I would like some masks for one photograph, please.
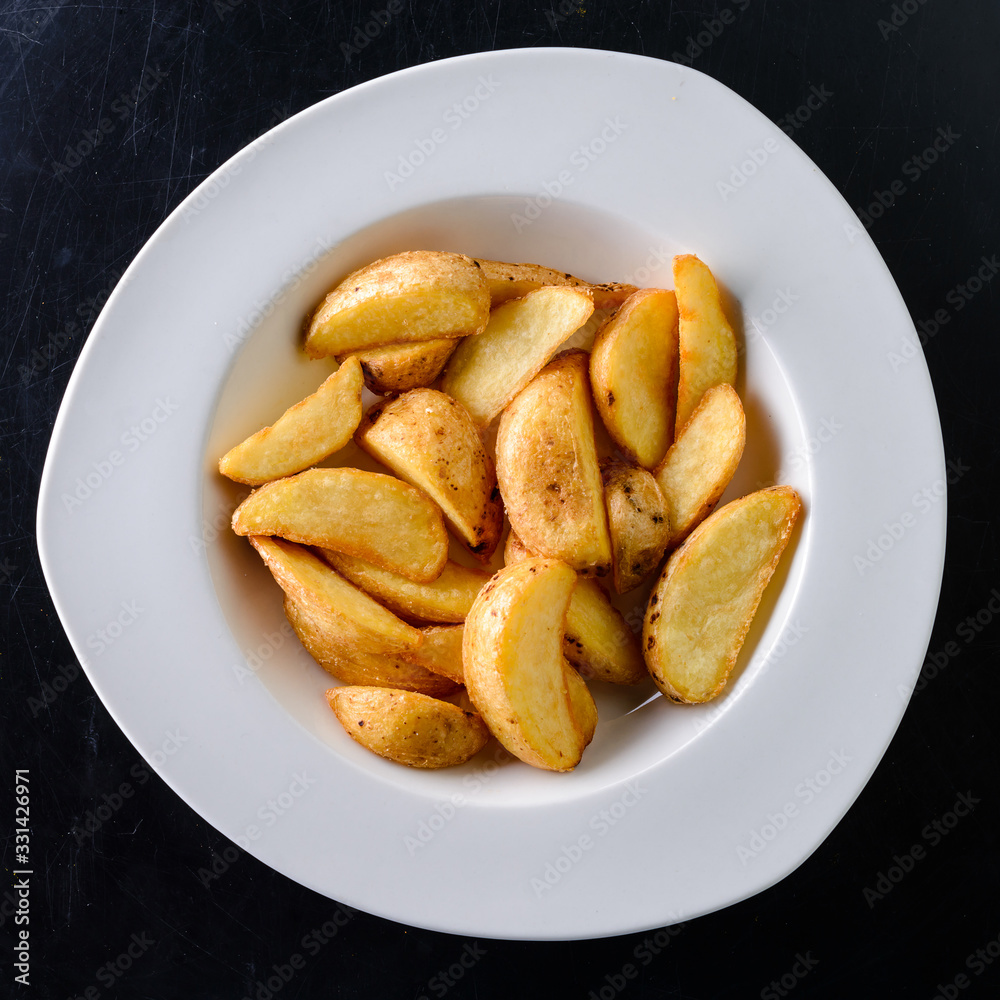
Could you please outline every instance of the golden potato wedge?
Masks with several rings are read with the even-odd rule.
[[[562,653],[562,636],[566,609],[577,578],[571,567],[559,561],[533,558],[500,570],[478,596],[464,626],[463,663],[467,692],[496,738],[514,755],[533,766],[558,771],[569,771],[580,761],[586,739],[576,718],[570,696],[570,681]]]
[[[719,384],[708,389],[653,475],[665,498],[670,515],[670,539],[667,547],[676,547],[710,513],[723,494],[741,459],[745,442],[745,415],[737,392],[729,384]]]
[[[647,666],[660,691],[677,702],[694,704],[709,701],[722,691],[734,665],[762,595],[787,544],[801,507],[800,497],[792,487],[778,486],[759,491],[726,504],[701,523],[669,560],[650,597],[644,621],[643,648]]]
[[[329,642],[348,656],[353,649],[376,653],[397,653],[418,648],[424,639],[419,630],[402,621],[363,592],[344,579],[318,557],[300,545],[280,539],[263,536],[251,536],[250,540],[282,589],[293,601],[329,622]]]
[[[412,663],[417,664],[458,684],[464,684],[464,672],[462,658],[462,650],[464,627],[461,623],[456,625],[430,626],[422,628],[423,641],[420,647],[411,653],[403,654],[403,658]]]
[[[598,719],[598,714],[596,704],[584,680],[570,664],[564,661],[564,669],[573,717],[582,734],[585,746],[590,744],[594,736]]]
[[[565,561],[583,575],[605,576],[611,569],[611,547],[596,448],[586,352],[571,350],[558,355],[508,404],[499,422],[496,445],[498,482],[512,528],[533,553]]]
[[[568,662],[584,676],[615,684],[632,685],[641,682],[647,674],[639,641],[620,612],[613,606],[603,588],[594,580],[580,578],[572,594],[566,614],[563,652]],[[533,556],[515,532],[510,531],[505,548],[505,565],[511,565]]]
[[[485,332],[477,337],[464,339],[451,357],[441,384],[442,390],[463,404],[479,427],[487,425],[507,404],[544,366],[558,346],[585,323],[594,310],[593,302],[586,291],[565,286],[540,288],[521,298],[504,303],[492,312]]]
[[[356,358],[347,357],[336,372],[329,376],[315,393],[288,409],[273,424],[260,430],[229,451],[219,462],[219,472],[236,481],[251,485],[258,485],[302,471],[337,451],[347,444],[360,422],[362,414],[361,393],[363,383],[361,367]]]
[[[329,689],[326,693],[329,704],[349,735],[364,747],[392,761],[418,768],[443,768],[464,763],[481,750],[489,740],[489,731],[480,716],[463,710],[452,704],[419,693],[380,687],[349,686]]]
[[[503,523],[503,510],[493,462],[485,450],[482,439],[467,410],[456,400],[442,392],[427,388],[418,388],[389,401],[380,402],[368,410],[356,431],[355,440],[359,446],[405,481],[422,490],[438,504],[453,532],[479,561],[488,562],[499,541]]]
[[[666,550],[671,535],[667,503],[654,477],[647,470],[618,461],[606,461],[601,466],[613,559],[613,584],[617,593],[622,594],[635,589],[656,569]]]
[[[674,257],[673,266],[675,289],[679,318],[679,374],[675,428],[678,435],[707,389],[719,383],[734,384],[737,376],[737,346],[734,332],[723,311],[718,286],[709,268],[693,254]]]
[[[447,560],[448,539],[440,509],[421,491],[390,476],[351,468],[312,469],[265,485],[250,494],[234,512],[231,526],[238,535],[276,535],[304,544],[334,549],[366,560],[422,583],[438,578]]]
[[[496,306],[513,298],[520,298],[542,286],[572,286],[586,290],[591,294],[596,309],[615,308],[636,290],[635,286],[618,283],[593,284],[579,279],[568,273],[554,270],[540,265],[527,263],[508,263],[477,258],[489,285],[492,307]]]
[[[464,255],[437,251],[411,251],[383,258],[352,273],[328,294],[311,319],[304,347],[311,357],[345,354],[389,344],[460,337],[483,332],[489,315],[489,288],[480,266]]]
[[[634,292],[596,335],[590,361],[591,386],[598,411],[610,435],[624,454],[639,465],[650,469],[660,462],[673,439],[676,401],[677,355],[677,308],[674,292],[657,289],[646,289]]]
[[[436,623],[456,623],[463,622],[477,594],[488,581],[491,574],[485,571],[466,567],[449,560],[439,576],[429,583],[417,583],[399,574],[381,568],[367,561],[328,549],[322,549],[322,555],[338,572],[394,612],[405,617]]]
[[[421,341],[412,343],[392,344],[355,353],[360,364],[366,386],[374,393],[381,395],[402,393],[415,388],[428,386],[437,379],[459,342],[458,338]]]
[[[366,652],[359,644],[345,644],[345,633],[339,619],[322,607],[299,601],[286,594],[284,604],[286,617],[304,647],[321,667],[343,683],[385,687],[416,691],[436,697],[449,696],[457,690],[459,684],[439,671],[432,671],[399,653]]]

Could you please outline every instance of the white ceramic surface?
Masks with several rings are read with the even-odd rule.
[[[221,167],[166,220],[119,283],[84,348],[59,415],[43,477],[38,519],[42,564],[63,625],[96,690],[128,737],[179,795],[230,839],[292,879],[353,906],[417,926],[480,936],[535,939],[584,938],[651,928],[714,910],[763,890],[802,863],[848,810],[881,758],[902,715],[926,650],[940,586],[945,536],[945,467],[934,396],[912,324],[884,263],[848,206],[818,170],[780,130],[728,89],[692,69],[650,59],[591,50],[539,49],[486,53],[420,66],[353,88],[286,121]],[[318,384],[331,366],[305,360],[298,349],[302,317],[330,285],[353,267],[387,253],[419,246],[550,264],[588,278],[670,286],[671,254],[696,251],[721,278],[745,345],[741,388],[748,414],[748,449],[729,496],[775,481],[792,483],[805,497],[805,519],[766,598],[726,695],[714,705],[686,709],[666,703],[652,688],[599,692],[599,732],[576,772],[559,776],[497,759],[490,748],[464,767],[427,773],[398,768],[358,748],[338,726],[321,694],[330,681],[289,634],[278,591],[250,547],[227,531],[228,514],[243,492],[215,474],[216,457]]]

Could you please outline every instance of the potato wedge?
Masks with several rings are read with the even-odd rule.
[[[432,626],[422,628],[423,641],[420,647],[411,653],[402,654],[403,658],[459,684],[464,684],[464,673],[462,655],[464,627],[461,623],[456,625]]]
[[[477,258],[489,285],[492,308],[513,298],[522,297],[542,286],[561,286],[566,285],[587,290],[592,296],[595,309],[616,308],[635,290],[635,286],[618,283],[593,284],[579,279],[568,273],[554,270],[540,265],[527,263],[508,263]]]
[[[624,455],[649,470],[661,461],[673,438],[675,417],[677,366],[677,308],[674,292],[657,289],[644,289],[634,293],[601,329],[596,336],[590,360],[590,375],[595,404],[609,433]]]
[[[258,485],[302,471],[347,445],[360,422],[362,414],[361,392],[363,384],[361,367],[356,358],[347,357],[336,372],[329,376],[314,393],[285,411],[272,425],[263,428],[229,451],[219,462],[219,472],[236,481],[251,485]]]
[[[620,612],[612,604],[604,590],[595,580],[579,578],[566,612],[563,651],[568,662],[585,677],[615,684],[632,685],[645,680],[647,673],[639,641]],[[505,565],[511,565],[533,556],[515,532],[510,531],[505,548]]]
[[[464,255],[437,251],[412,251],[398,254],[379,260],[352,273],[330,292],[311,318],[304,347],[311,357],[345,354],[389,344],[452,338],[482,333],[489,315],[489,288],[480,266]]]
[[[617,593],[622,594],[635,589],[656,569],[666,550],[670,535],[670,524],[667,504],[657,482],[647,470],[618,461],[604,461],[601,466],[613,559],[613,584]]]
[[[586,352],[573,350],[560,354],[521,391],[505,409],[499,423],[496,446],[498,481],[511,526],[531,551],[545,557],[562,559],[583,575],[607,576],[611,569],[611,547],[596,448]]]
[[[349,735],[364,747],[392,761],[418,768],[441,768],[463,764],[486,746],[490,733],[481,718],[452,704],[417,693],[380,687],[349,686],[329,689],[326,693],[330,706]]]
[[[761,490],[726,504],[703,521],[669,560],[650,597],[644,621],[643,648],[648,669],[661,692],[675,701],[692,704],[709,701],[722,691],[734,665],[762,595],[787,544],[801,507],[800,497],[792,487],[780,486]]]
[[[318,606],[299,601],[286,594],[284,604],[286,617],[302,644],[319,665],[343,683],[385,687],[416,691],[436,697],[443,697],[453,694],[459,687],[455,681],[438,671],[432,671],[399,653],[367,652],[357,644],[345,645],[343,627],[337,617]]]
[[[467,691],[495,737],[514,755],[533,766],[558,771],[572,770],[580,759],[587,741],[575,716],[569,692],[570,681],[561,651],[565,612],[577,578],[570,566],[557,560],[532,558],[499,571],[477,598],[464,626],[463,662]]]
[[[397,614],[410,618],[437,623],[458,623],[463,622],[476,596],[490,578],[490,572],[466,567],[449,560],[439,576],[429,583],[417,583],[399,574],[381,568],[369,562],[328,549],[321,549],[322,555],[339,573]]]
[[[376,653],[397,653],[418,648],[424,639],[419,630],[402,621],[363,592],[345,580],[312,552],[292,542],[264,536],[251,536],[250,540],[282,589],[297,604],[329,621],[330,642],[347,657],[353,649]]]
[[[426,388],[419,388],[370,408],[364,416],[354,437],[359,446],[405,481],[422,490],[438,504],[453,532],[480,561],[489,562],[499,541],[503,523],[503,510],[493,462],[485,450],[482,439],[468,412],[459,402],[442,392]]]
[[[745,446],[745,415],[737,392],[729,384],[721,384],[708,389],[653,475],[665,498],[670,515],[670,539],[667,547],[676,547],[712,510],[721,497],[737,468]]]
[[[709,268],[693,254],[674,257],[673,266],[675,289],[679,318],[679,376],[675,427],[678,435],[707,389],[719,383],[734,384],[737,376],[737,346],[734,332],[723,311],[718,286]]]
[[[587,291],[565,286],[539,288],[522,298],[507,302],[492,312],[485,332],[478,337],[465,339],[450,358],[441,386],[442,390],[463,404],[479,427],[487,425],[528,382],[543,368],[559,345],[583,325],[595,309]]]
[[[372,392],[381,395],[402,393],[415,388],[428,386],[437,379],[459,342],[459,339],[437,339],[411,343],[393,344],[358,352],[354,355],[359,361],[366,386]]]
[[[440,509],[421,491],[388,475],[347,468],[310,470],[264,485],[248,496],[233,513],[232,528],[238,535],[277,535],[299,543],[334,549],[361,558],[422,583],[438,578],[447,560],[448,539]]]
[[[582,734],[585,746],[590,744],[594,736],[598,719],[598,714],[596,704],[585,682],[578,672],[569,663],[564,661],[564,669],[573,717]]]

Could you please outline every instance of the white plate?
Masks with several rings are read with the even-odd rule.
[[[45,573],[66,631],[103,703],[138,749],[186,802],[241,847],[294,880],[355,907],[418,926],[472,935],[533,939],[583,938],[646,929],[711,911],[763,890],[802,863],[851,807],[900,721],[926,649],[940,585],[945,538],[944,459],[933,393],[912,324],[881,257],[833,186],[777,128],[731,91],[692,69],[650,59],[591,50],[545,49],[492,52],[425,65],[367,83],[300,113],[233,158],[195,191],[158,230],[119,284],[85,345],[57,421],[40,493],[39,542]],[[389,252],[420,246],[544,263],[593,279],[669,285],[672,253],[697,251],[724,282],[743,332],[749,444],[734,493],[771,481],[790,482],[805,498],[805,521],[751,633],[729,691],[717,704],[685,710],[643,691],[602,694],[598,735],[576,772],[561,776],[482,756],[462,768],[426,773],[396,767],[360,749],[341,730],[321,697],[329,679],[289,636],[277,591],[251,549],[224,529],[237,495],[213,472],[216,456],[320,382],[322,364],[301,359],[296,345],[303,314],[347,269]]]

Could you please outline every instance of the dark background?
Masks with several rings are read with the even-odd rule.
[[[0,8],[0,277],[5,289],[0,358],[0,476],[3,506],[0,593],[3,627],[0,829],[6,893],[13,868],[13,768],[30,768],[33,879],[30,991],[12,984],[12,918],[0,904],[0,996],[203,998],[258,996],[257,981],[271,978],[275,997],[504,998],[917,997],[1000,996],[1000,908],[1000,728],[996,723],[999,584],[994,495],[998,449],[996,285],[961,287],[999,252],[1000,4],[967,0],[781,0],[581,2],[398,0],[391,20],[357,53],[342,48],[384,3],[290,4],[281,9],[221,0],[197,5],[5,4]],[[544,45],[598,47],[690,61],[784,126],[864,218],[922,332],[951,466],[948,551],[940,606],[922,679],[886,756],[849,814],[807,862],[779,885],[745,902],[687,924],[646,966],[635,958],[647,934],[559,945],[476,941],[413,929],[357,913],[324,945],[305,949],[302,938],[334,918],[337,906],[236,851],[164,786],[124,738],[75,665],[42,579],[34,539],[36,491],[57,407],[93,320],[119,275],[169,212],[213,169],[276,122],[346,87],[413,64],[484,49]],[[87,819],[126,782],[132,794],[95,833],[86,832]],[[703,47],[705,23],[728,8],[735,18]],[[975,801],[971,816],[950,812],[963,794]],[[934,163],[923,151],[945,134]],[[91,141],[104,116],[111,127]]]

